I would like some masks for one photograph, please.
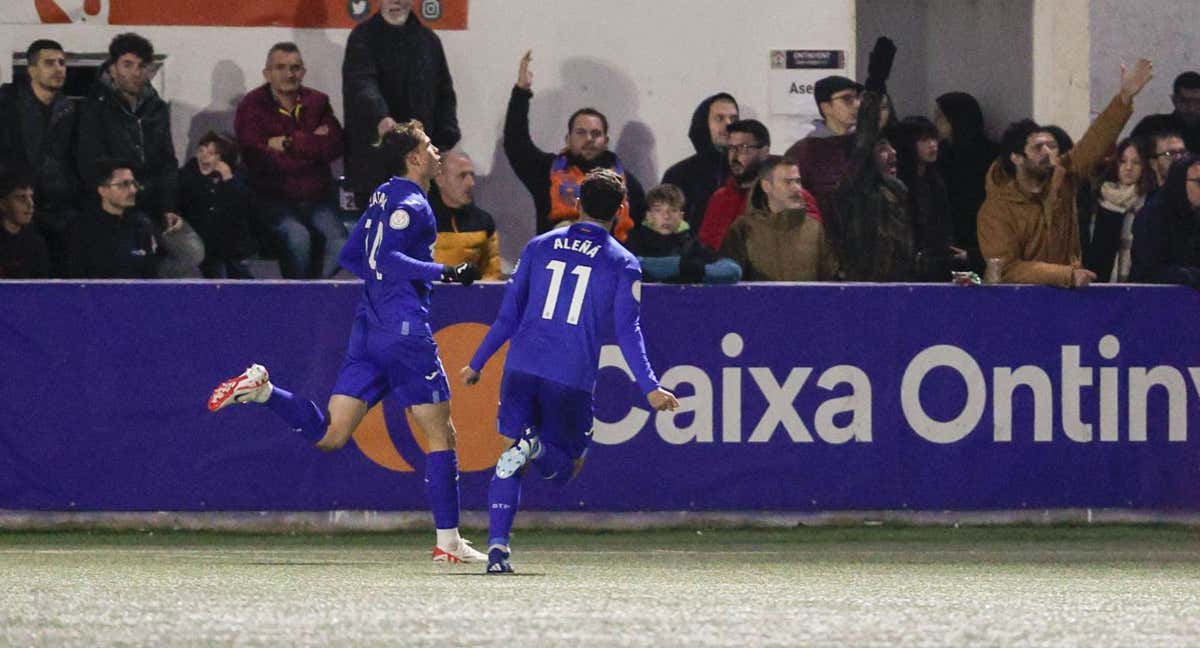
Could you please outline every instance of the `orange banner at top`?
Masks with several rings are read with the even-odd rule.
[[[379,8],[380,0],[261,0],[226,2],[207,0],[3,0],[0,4],[0,24],[75,23],[121,25],[204,26],[249,27],[350,28],[374,14]],[[413,11],[431,28],[445,30],[467,29],[468,0],[413,0]]]

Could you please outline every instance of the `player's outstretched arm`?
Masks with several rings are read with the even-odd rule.
[[[504,342],[510,339],[515,332],[522,318],[528,298],[529,283],[528,258],[530,248],[528,244],[518,260],[508,284],[498,315],[466,368],[478,373]]]
[[[660,387],[647,394],[647,399],[653,409],[657,411],[675,411],[679,406],[679,402],[672,392]]]

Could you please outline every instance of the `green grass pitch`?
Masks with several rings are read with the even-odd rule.
[[[514,538],[514,576],[486,576],[482,566],[439,567],[428,562],[433,534],[257,535],[189,533],[0,533],[0,645],[179,645],[626,646],[1171,646],[1200,645],[1200,530],[1178,526],[917,528],[884,526],[774,530],[683,530],[625,533],[524,531]],[[467,534],[483,543],[482,531]]]

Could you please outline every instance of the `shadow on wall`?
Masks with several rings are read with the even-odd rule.
[[[563,61],[561,70],[562,86],[550,88],[538,87],[535,67],[534,97],[530,107],[530,131],[534,143],[544,151],[556,153],[564,149],[568,116],[581,107],[593,107],[606,115],[610,125],[609,148],[617,154],[626,168],[647,189],[657,184],[660,176],[654,154],[656,142],[653,132],[647,124],[637,119],[638,91],[632,80],[614,65],[594,58],[574,57]],[[502,255],[508,265],[515,261],[526,242],[536,234],[536,215],[533,201],[527,190],[515,174],[504,153],[502,139],[497,139],[493,152],[489,176],[477,176],[476,201],[495,216],[501,239]],[[503,106],[497,130],[503,133]],[[471,124],[460,124],[465,132],[471,128]]]
[[[193,154],[200,138],[210,131],[233,133],[236,107],[247,91],[245,73],[235,62],[226,59],[217,62],[213,69],[211,77],[211,102],[192,116],[188,130],[187,145],[184,158],[179,161],[181,165]]]

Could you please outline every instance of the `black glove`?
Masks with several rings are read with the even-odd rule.
[[[882,94],[886,92],[886,83],[889,78],[897,49],[893,41],[885,36],[881,36],[876,42],[869,56],[867,80],[864,89]]]
[[[479,270],[472,263],[465,262],[457,265],[443,265],[441,277],[441,281],[447,283],[459,283],[465,286],[469,286],[475,281],[481,278]]]

